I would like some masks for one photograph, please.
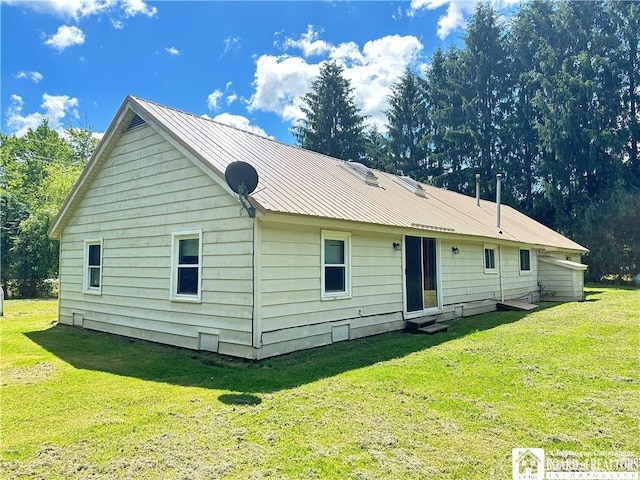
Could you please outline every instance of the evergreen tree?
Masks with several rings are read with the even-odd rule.
[[[494,177],[496,173],[506,173],[505,168],[502,133],[503,121],[511,99],[511,76],[503,36],[503,27],[499,22],[498,16],[490,4],[479,3],[470,21],[464,38],[465,48],[462,57],[466,90],[463,94],[466,123],[474,142],[472,169],[469,174],[480,173],[482,177],[488,179]],[[496,182],[483,182],[484,189],[494,193]],[[509,200],[509,196],[505,194],[505,200]]]
[[[389,151],[395,170],[415,179],[421,180],[427,177],[426,166],[425,139],[427,135],[427,99],[426,84],[414,73],[407,69],[399,79],[392,87],[392,94],[388,97],[390,108],[386,110]]]
[[[621,98],[623,109],[622,118],[624,127],[620,131],[624,147],[623,158],[628,160],[626,164],[626,182],[636,190],[640,192],[640,2],[617,2],[613,1],[608,3],[608,12],[612,17],[616,31],[615,37],[618,41],[616,54],[613,59],[619,66],[619,71],[622,90]]]
[[[434,54],[426,80],[429,97],[429,105],[428,116],[430,120],[428,134],[426,140],[431,174],[429,181],[435,185],[461,192],[469,192],[475,175],[469,169],[473,159],[473,140],[468,124],[464,107],[464,98],[467,93],[464,77],[464,66],[462,60],[462,51],[452,46],[445,54],[440,48]]]
[[[388,172],[395,172],[396,170],[388,150],[389,142],[381,132],[374,126],[365,130],[365,155],[361,162],[369,167]]]
[[[353,96],[352,89],[349,82],[343,75],[343,67],[334,62],[327,62],[321,67],[319,76],[312,84],[312,90],[303,97],[303,104],[302,111],[305,115],[293,128],[293,135],[301,147],[345,160],[359,161],[365,156],[364,117],[359,115]]]

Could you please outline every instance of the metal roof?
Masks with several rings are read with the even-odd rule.
[[[496,226],[496,206],[494,202],[483,201],[477,207],[475,198],[421,183],[426,195],[422,198],[398,182],[393,174],[372,170],[377,179],[377,186],[369,184],[344,168],[342,160],[283,143],[149,101],[128,96],[119,112],[120,121],[130,120],[125,112],[129,109],[176,141],[223,179],[226,166],[233,161],[246,161],[258,171],[259,181],[257,189],[249,198],[262,214],[273,212],[344,220],[371,224],[472,236],[523,243],[533,245],[586,252],[584,247],[506,205],[501,206],[501,232]],[[116,134],[121,130],[110,128],[108,133]]]

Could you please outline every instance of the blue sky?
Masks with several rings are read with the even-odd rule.
[[[20,135],[47,118],[54,128],[90,125],[97,134],[105,131],[127,93],[275,138],[286,143],[295,143],[289,131],[299,115],[300,97],[308,92],[322,62],[332,58],[345,66],[345,76],[351,81],[356,102],[370,123],[382,126],[390,87],[406,67],[423,72],[437,46],[445,48],[460,41],[466,20],[476,4],[469,0],[360,1],[230,1],[158,2],[102,0],[0,1],[1,43],[1,132]],[[515,0],[495,0],[497,10],[508,13]]]

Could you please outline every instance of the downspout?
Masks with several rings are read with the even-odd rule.
[[[496,225],[499,230],[501,229],[501,186],[502,174],[499,173],[495,176],[497,177],[496,194]]]
[[[496,225],[498,229],[498,233],[502,234],[501,227],[501,186],[502,174],[498,173],[496,176],[497,180],[496,191]],[[499,258],[499,274],[500,294],[501,302],[504,302],[504,292],[502,258],[502,246],[500,243],[498,246]]]
[[[504,302],[504,289],[503,280],[502,259],[502,245],[500,244],[498,245],[499,261],[499,276],[500,294],[501,302]]]
[[[260,227],[258,223],[258,214],[253,219],[253,233],[252,264],[252,277],[253,301],[251,329],[253,354],[254,359],[258,359],[258,350],[262,347],[261,308],[261,240]]]

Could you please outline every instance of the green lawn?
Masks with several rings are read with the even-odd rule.
[[[368,479],[511,479],[511,449],[523,447],[578,451],[628,451],[640,455],[640,359],[640,289],[589,288],[586,302],[545,306],[534,313],[500,312],[456,320],[447,333],[431,336],[394,333],[293,354],[256,363],[158,345],[55,324],[55,301],[7,301],[1,324],[2,343],[1,362],[2,478],[82,479],[345,478]]]

